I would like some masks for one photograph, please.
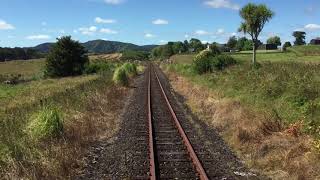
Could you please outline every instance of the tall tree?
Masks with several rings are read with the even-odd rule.
[[[199,39],[192,38],[189,43],[189,46],[195,50],[195,52],[199,52],[205,49],[204,45],[202,43]]]
[[[86,64],[89,62],[88,56],[86,54],[87,52],[83,46],[77,41],[72,40],[70,36],[66,36],[57,39],[57,43],[54,44],[49,53],[46,60],[46,75],[50,77],[61,77],[78,75],[82,74]]]
[[[281,46],[282,42],[281,44],[281,40],[279,36],[275,36],[268,38],[267,43],[268,44],[274,44],[278,46]]]
[[[239,32],[248,33],[251,37],[253,44],[253,56],[252,60],[254,67],[256,64],[256,50],[258,47],[259,43],[258,38],[264,27],[267,22],[270,21],[274,14],[266,5],[262,4],[258,5],[251,3],[250,3],[243,7],[240,11],[240,15],[243,20],[243,21],[240,26],[239,31]]]
[[[230,49],[234,49],[236,46],[238,41],[236,37],[235,36],[231,36],[233,37],[230,37],[227,43],[227,47],[232,48]]]
[[[306,36],[306,32],[300,31],[295,31],[294,30],[293,35],[296,39],[294,42],[294,45],[304,45],[306,44],[305,40]]]

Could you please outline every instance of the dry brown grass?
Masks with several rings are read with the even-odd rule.
[[[7,169],[7,172],[5,178],[10,179],[18,179],[22,178],[33,179],[71,179],[76,175],[83,165],[85,155],[88,151],[89,147],[97,141],[102,140],[106,141],[115,135],[115,133],[119,130],[120,116],[124,107],[126,95],[127,96],[130,89],[116,86],[112,84],[104,88],[99,89],[85,97],[86,104],[84,110],[80,112],[76,111],[72,108],[65,107],[67,112],[65,123],[64,125],[65,129],[63,137],[58,139],[51,139],[47,141],[38,143],[36,145],[32,151],[37,151],[37,159],[35,159],[31,162],[25,161],[13,161]]]
[[[252,169],[269,176],[273,179],[320,179],[320,160],[319,155],[312,149],[312,138],[301,133],[301,124],[297,123],[285,128],[280,117],[274,112],[255,112],[247,108],[238,101],[224,98],[221,95],[211,91],[207,88],[194,85],[185,78],[176,75],[172,73],[168,73],[172,84],[175,90],[186,98],[186,102],[195,114],[208,125],[217,129],[226,141],[246,163]]]
[[[93,61],[99,60],[112,61],[119,61],[122,56],[122,54],[120,53],[115,53],[111,54],[107,54],[95,55],[90,56],[90,60]]]

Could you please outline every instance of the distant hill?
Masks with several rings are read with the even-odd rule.
[[[140,46],[133,44],[114,41],[96,40],[92,40],[94,41],[90,41],[81,44],[91,53],[118,53],[125,50],[133,50],[146,51],[150,51],[154,48],[158,46],[156,45],[150,45]],[[32,48],[39,51],[45,53],[49,52],[50,49],[53,44],[54,43],[45,43],[34,47]]]

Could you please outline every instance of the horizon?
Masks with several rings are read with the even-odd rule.
[[[138,2],[133,0],[70,0],[66,2],[59,0],[53,2],[49,1],[31,0],[21,8],[21,2],[17,0],[4,0],[5,6],[0,7],[3,14],[0,18],[0,47],[33,47],[40,44],[50,42],[55,42],[56,38],[69,35],[74,39],[81,42],[85,42],[99,39],[103,40],[124,42],[139,45],[159,45],[167,43],[169,41],[182,41],[194,38],[200,39],[203,43],[210,42],[208,43],[217,42],[221,44],[226,43],[229,37],[234,35],[238,37],[245,36],[237,32],[241,19],[239,16],[239,9],[249,2],[265,4],[275,12],[275,17],[267,24],[261,35],[260,40],[264,43],[267,38],[276,35],[281,37],[282,43],[288,41],[293,42],[292,32],[296,30],[301,30],[307,33],[307,42],[314,38],[318,37],[320,32],[320,13],[318,12],[320,3],[315,0],[307,0],[303,2],[296,0],[290,1],[290,5],[286,2],[276,2],[268,0],[256,0],[252,1],[246,0],[193,0],[186,3],[181,0],[171,1],[167,0],[161,1],[149,1],[143,0]],[[52,8],[60,12],[51,11]],[[221,16],[225,18],[216,18]],[[15,11],[15,15],[11,14]]]

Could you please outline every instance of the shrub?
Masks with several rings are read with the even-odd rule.
[[[216,55],[211,51],[205,50],[196,55],[193,61],[193,65],[194,69],[198,74],[201,74],[212,71],[211,70],[211,59]]]
[[[212,71],[213,69],[217,70],[221,70],[231,65],[236,64],[236,63],[235,59],[230,56],[226,55],[221,55],[214,57],[211,62],[211,67]]]
[[[128,75],[126,71],[123,67],[123,66],[119,67],[115,70],[113,77],[113,81],[117,84],[123,85],[124,86],[128,86],[129,82],[128,81]]]
[[[131,63],[126,63],[122,66],[126,72],[128,76],[133,76],[137,75],[137,66],[135,64]]]
[[[46,76],[53,77],[61,77],[79,75],[83,73],[85,68],[85,65],[89,62],[88,57],[86,54],[87,52],[83,46],[77,41],[72,40],[70,35],[59,39],[56,40],[58,40],[56,44],[54,44],[49,53],[46,60],[46,67],[45,72]]]
[[[31,117],[29,125],[28,124],[27,129],[32,138],[36,139],[36,140],[53,137],[57,137],[63,133],[63,123],[61,113],[57,110],[59,109],[48,107],[46,107],[31,116]]]
[[[200,53],[194,58],[193,63],[194,70],[199,74],[201,74],[214,71],[215,70],[221,70],[227,67],[236,63],[235,58],[234,60],[231,56],[225,55],[217,55],[216,52],[205,50]]]
[[[90,74],[103,72],[112,71],[112,70],[114,67],[114,65],[110,63],[104,62],[96,62],[88,64],[87,64],[84,71],[86,74]]]

